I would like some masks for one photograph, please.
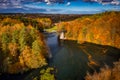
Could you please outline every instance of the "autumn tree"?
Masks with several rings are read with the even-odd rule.
[[[8,24],[0,26],[0,56],[1,69],[0,69],[2,72],[13,73],[23,72],[28,70],[31,69],[35,68],[39,68],[43,66],[47,65],[46,59],[48,56],[48,48],[46,44],[44,39],[43,34],[34,27],[30,25],[26,26],[21,22],[20,23],[18,19],[18,21],[14,19],[8,18],[9,19],[4,19],[4,20],[1,24],[5,22],[12,22],[13,25]],[[34,23],[35,26],[38,23]],[[14,71],[13,69],[14,67]]]

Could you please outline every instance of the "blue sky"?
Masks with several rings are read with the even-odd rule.
[[[27,1],[21,0],[23,1],[19,0],[0,0],[0,13],[39,13],[54,14],[93,14],[102,12],[107,11],[120,11],[120,0],[100,0],[102,1],[98,0],[90,0],[86,2],[82,0],[67,0],[63,2],[65,3],[59,3],[59,0],[58,0],[55,2],[53,2],[49,0],[44,0],[44,1],[42,0],[42,2],[38,0],[37,1],[31,0],[25,0]]]

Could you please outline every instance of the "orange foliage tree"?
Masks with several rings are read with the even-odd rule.
[[[1,66],[0,64],[1,69],[0,69],[2,72],[15,73],[22,72],[30,69],[42,67],[42,66],[47,65],[46,61],[46,57],[48,57],[48,47],[46,45],[43,34],[41,33],[36,29],[30,25],[26,26],[21,22],[13,19],[7,18],[0,23],[1,24],[0,27],[0,58],[1,62],[0,60]]]
[[[88,42],[104,45],[109,45],[115,47],[120,48],[119,39],[120,41],[120,22],[119,18],[120,16],[120,12],[116,12],[112,11],[114,12],[107,12],[103,13],[90,16],[85,16],[81,18],[79,18],[75,20],[67,22],[62,22],[58,24],[58,29],[59,29],[58,31],[62,30],[63,28],[67,31],[66,34],[66,38],[68,39],[77,40],[79,43]]]

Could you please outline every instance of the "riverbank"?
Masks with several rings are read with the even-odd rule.
[[[46,67],[53,67],[55,68],[55,72],[56,80],[84,80],[84,76],[85,77],[87,72],[94,72],[94,70],[99,71],[102,66],[103,68],[105,64],[111,67],[113,66],[113,62],[117,61],[120,57],[119,52],[120,54],[120,50],[116,48],[108,46],[104,46],[90,43],[78,44],[77,41],[68,40],[64,40],[61,44],[63,45],[59,45],[57,38],[57,34],[55,33],[49,33],[47,37],[47,43],[50,49],[51,55],[52,53],[52,57],[48,62],[48,66]],[[5,75],[0,76],[0,80],[5,80],[3,79],[10,80],[33,80],[34,77],[39,76],[40,73],[39,73],[41,69],[33,69],[35,70],[28,71],[28,72],[24,74],[8,75],[5,76]]]
[[[108,46],[104,46],[91,43],[78,44],[77,41],[67,40],[63,41],[62,46],[58,45],[57,38],[56,34],[54,34],[54,36],[48,38],[48,41],[47,41],[50,48],[51,52],[53,56],[54,57],[50,60],[49,65],[56,68],[57,72],[56,74],[57,78],[57,80],[84,80],[84,78],[87,72],[90,72],[99,71],[102,66],[103,68],[105,64],[111,67],[113,66],[113,62],[118,61],[118,60],[120,57],[120,50],[116,48]]]

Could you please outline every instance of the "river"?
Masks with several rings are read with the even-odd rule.
[[[59,43],[56,33],[51,33],[47,34],[47,43],[50,49],[50,50],[52,57],[53,58],[50,58],[48,62],[50,64],[47,66],[51,66],[55,68],[56,72],[56,74],[55,75],[57,80],[84,80],[86,73],[87,72],[99,71],[100,67],[104,67],[104,65],[107,65],[111,67],[113,66],[113,62],[118,61],[118,60],[120,57],[120,50],[116,48],[108,46],[103,46],[91,43],[78,44],[77,41],[72,41],[68,40],[62,41],[63,42]],[[39,73],[40,69],[37,69],[30,71],[23,74],[8,75],[4,74],[0,76],[0,80],[33,80],[34,77],[39,76]]]
[[[113,66],[113,62],[117,61],[120,57],[120,51],[119,49],[108,46],[103,46],[95,44],[90,43],[78,44],[77,41],[72,41],[68,40],[62,41],[60,44],[58,41],[56,33],[53,33],[47,38],[47,42],[50,48],[51,54],[52,52],[52,57],[49,62],[49,66],[55,67],[57,72],[56,73],[57,80],[84,80],[86,73],[87,72],[99,71],[100,66],[101,67],[104,67],[104,65],[107,65],[111,67]]]

